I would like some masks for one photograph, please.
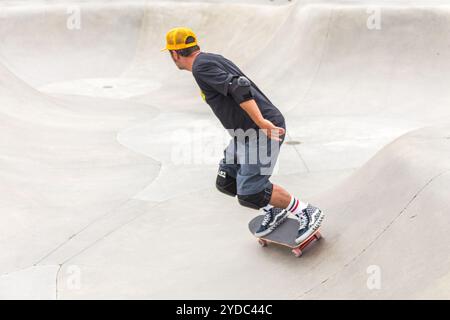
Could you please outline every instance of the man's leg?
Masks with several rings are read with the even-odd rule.
[[[270,204],[278,208],[282,208],[294,214],[299,220],[299,227],[296,242],[300,243],[304,241],[319,228],[323,220],[324,215],[320,209],[309,204],[301,201],[291,195],[283,188],[277,185],[273,185],[272,198],[271,196]]]
[[[240,166],[236,176],[238,201],[243,206],[255,209],[261,209],[264,216],[262,222],[255,235],[259,237],[267,235],[285,221],[289,214],[287,210],[273,207],[270,203],[272,196],[273,186],[269,179],[275,165],[280,144],[274,149],[271,145],[272,141],[268,140],[264,134],[261,132],[263,139],[248,139],[245,143],[242,139],[238,141],[237,156]]]
[[[275,207],[280,208],[287,208],[291,201],[291,196],[285,189],[278,185],[274,184],[273,183],[273,187],[272,196],[270,200],[270,204]]]
[[[233,139],[224,151],[224,158],[220,161],[216,181],[216,188],[221,192],[232,197],[236,196],[237,192],[237,186],[236,179],[237,173],[239,169],[239,165],[234,161],[236,157],[233,143],[234,143]],[[231,158],[233,161],[228,160]]]
[[[323,218],[322,212],[318,209],[300,200],[292,195],[279,185],[274,184],[272,190],[271,198],[269,203],[274,207],[284,209],[298,217],[300,221],[300,226],[305,228],[308,226],[316,230],[320,225]],[[260,144],[258,147],[269,156],[271,166],[269,168],[273,168],[277,160],[282,142],[278,145],[271,141],[266,144]],[[271,170],[265,170],[266,168],[260,172],[271,175],[272,174]],[[299,231],[301,234],[303,231]],[[301,237],[298,239],[302,240]]]
[[[260,192],[259,189],[253,189],[258,185],[262,185],[264,176],[259,175],[251,176],[244,176],[238,173],[237,180],[237,195],[239,203],[243,206],[254,209],[262,209],[264,217],[259,228],[255,233],[256,237],[261,237],[270,233],[287,219],[289,212],[279,208],[275,208],[269,204],[273,188],[270,181],[264,180],[267,182],[265,187]]]
[[[225,194],[233,197],[237,195],[237,191],[236,178],[231,175],[230,175],[228,171],[226,171],[219,167],[219,169],[216,180],[216,186],[217,190]]]
[[[270,200],[270,204],[275,207],[285,209],[296,215],[299,215],[308,207],[308,203],[303,202],[293,196],[283,188],[281,186],[274,184],[273,187],[272,195]]]
[[[319,228],[323,219],[323,214],[321,210],[301,201],[292,195],[279,185],[272,184],[269,180],[278,157],[280,144],[277,148],[273,148],[272,142],[257,144],[258,154],[268,155],[269,165],[259,162],[256,164],[243,163],[240,167],[237,174],[237,193],[240,204],[246,206],[256,208],[263,208],[263,212],[265,216],[259,229],[256,233],[257,236],[263,236],[271,232],[285,220],[289,213],[293,213],[299,220],[299,228],[296,240],[299,243],[303,241],[315,231]],[[251,152],[255,145],[250,144],[247,149]],[[236,155],[240,156],[239,151]]]
[[[281,208],[275,208],[270,203],[274,189],[273,185],[270,181],[270,174],[261,174],[262,168],[260,163],[253,164],[241,163],[236,179],[237,185],[237,195],[239,203],[243,206],[255,209],[262,209],[262,213],[264,217],[259,228],[254,234],[258,237],[265,236],[273,231],[287,219],[289,212]]]

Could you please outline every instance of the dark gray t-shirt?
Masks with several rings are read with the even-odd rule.
[[[258,127],[249,116],[232,97],[228,92],[228,86],[233,77],[244,76],[248,78],[234,63],[220,55],[216,54],[202,52],[196,58],[193,64],[192,72],[195,79],[201,90],[205,100],[209,105],[222,124],[227,129],[240,129],[247,130],[251,128],[257,129]],[[281,127],[285,127],[285,122],[282,114],[253,82],[249,79],[251,83],[251,90],[255,100],[264,118]]]

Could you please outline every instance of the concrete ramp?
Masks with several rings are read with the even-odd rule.
[[[195,299],[263,299],[450,298],[450,199],[450,92],[447,88],[450,71],[450,7],[443,2],[379,1],[363,2],[321,1],[246,1],[208,2],[132,1],[48,1],[0,3],[0,298],[73,299],[108,298]],[[203,51],[220,53],[238,63],[286,115],[288,132],[273,179],[299,197],[325,209],[324,240],[313,245],[300,260],[281,247],[260,248],[246,226],[255,213],[217,192],[214,185],[217,165],[228,138],[201,97],[191,74],[177,70],[167,53],[161,51],[167,30],[178,25],[189,25],[197,34]]]
[[[357,297],[398,299],[405,298],[448,298],[449,256],[450,242],[446,231],[449,225],[448,215],[450,203],[447,192],[450,181],[450,166],[448,161],[450,149],[450,127],[427,128],[411,132],[397,139],[384,148],[343,183],[316,198],[330,212],[328,223],[324,228],[324,233],[329,235],[326,240],[323,265],[332,264],[339,267],[335,271],[329,270],[329,277],[306,293],[305,298],[328,298],[339,297],[349,299]],[[380,290],[367,291],[373,284],[369,275],[381,273]]]

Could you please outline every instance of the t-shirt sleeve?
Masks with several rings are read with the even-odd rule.
[[[228,88],[229,84],[233,77],[233,75],[226,71],[218,65],[214,63],[204,63],[197,66],[193,72],[193,74],[197,82],[201,82],[206,84],[214,90],[225,96],[228,94]]]

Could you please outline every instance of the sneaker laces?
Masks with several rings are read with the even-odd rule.
[[[308,218],[306,214],[304,213],[300,215],[299,220],[299,229],[304,229],[308,224]]]
[[[263,220],[261,224],[264,226],[265,226],[270,222],[272,218],[272,214],[271,210],[265,210],[264,208],[264,210],[266,213]]]
[[[302,211],[305,213],[309,215],[310,216],[315,212],[316,208],[312,206],[309,203],[308,206]]]

